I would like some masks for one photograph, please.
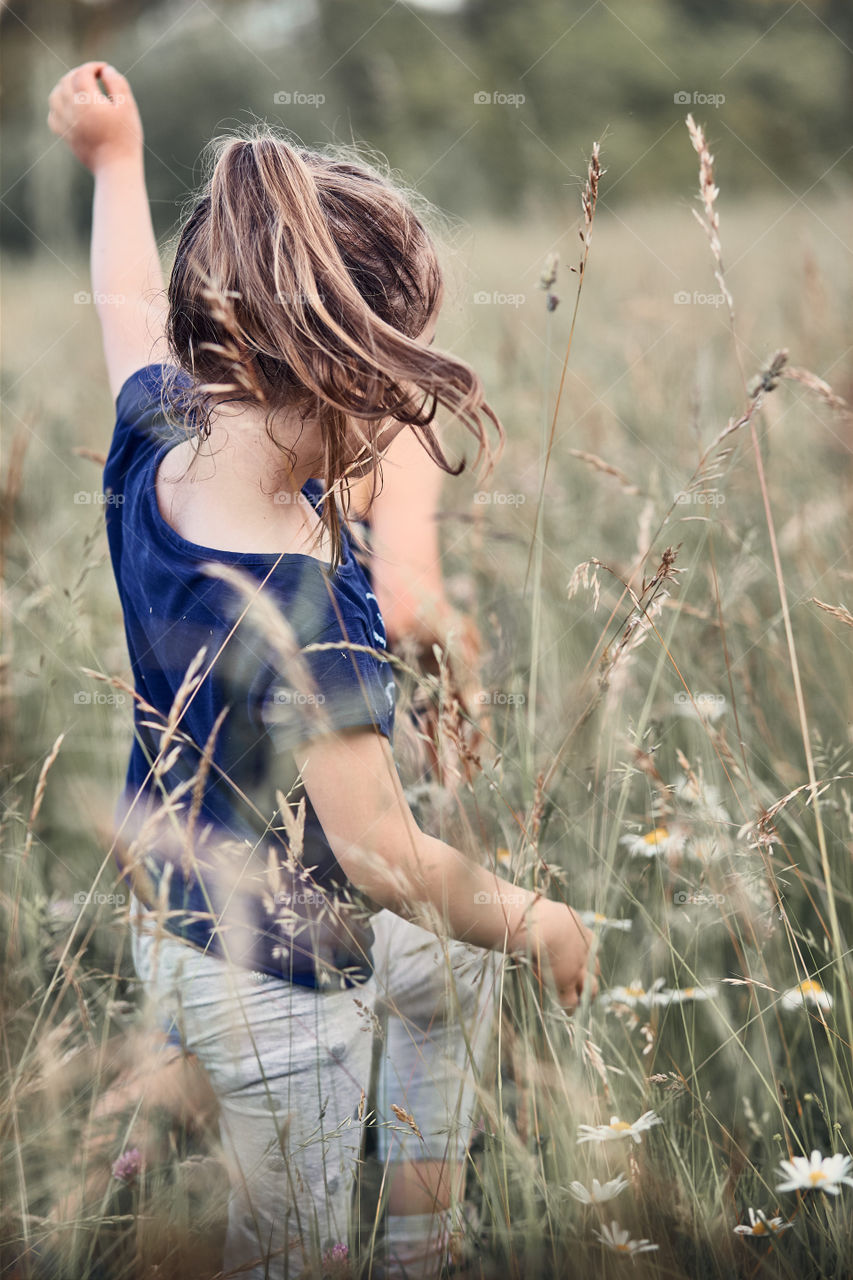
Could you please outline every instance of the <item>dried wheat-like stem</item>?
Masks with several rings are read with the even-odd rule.
[[[590,243],[595,212],[597,203],[600,179],[603,172],[600,162],[600,144],[596,141],[593,145],[591,158],[588,167],[588,177],[581,198],[582,209],[584,217],[584,230],[579,233],[584,249],[577,271],[582,275],[585,269]]]
[[[829,860],[826,835],[818,798],[818,786],[798,659],[772,510],[754,415],[762,401],[762,392],[773,389],[782,373],[788,356],[781,352],[752,394],[752,412],[747,416],[782,614],[806,765],[813,800],[816,834],[825,886],[832,942],[839,964],[845,954]],[[705,211],[705,218],[695,215],[708,236],[716,266],[715,277],[728,302],[737,361],[745,386],[743,364],[735,330],[733,304],[724,279],[716,202],[719,192],[714,180],[713,163],[702,128],[688,115],[686,122],[694,148],[700,159],[700,195]],[[806,371],[797,370],[795,378],[838,408],[838,400],[827,383]],[[847,983],[842,983],[842,998],[848,1024],[853,1016],[850,991]]]
[[[206,782],[209,774],[216,742],[222,723],[227,713],[227,708],[223,708],[216,718],[206,741],[193,785],[189,812],[187,817],[184,849],[182,855],[182,871],[186,878],[191,872],[194,859],[194,834],[203,799]]]
[[[632,602],[632,608],[621,628],[617,642],[606,645],[600,659],[598,688],[569,731],[565,736],[553,758],[544,779],[544,787],[550,785],[563,754],[572,737],[588,720],[593,713],[607,687],[615,668],[622,663],[642,644],[650,630],[654,630],[660,642],[665,643],[652,622],[670,596],[666,583],[677,584],[678,576],[683,570],[675,567],[675,562],[679,548],[666,547],[651,578],[644,577],[639,595],[611,569],[601,561],[594,559],[583,563],[575,569],[569,587],[569,596],[574,595],[581,587],[589,584],[589,569],[594,566],[592,585],[597,603],[599,591],[598,569],[603,569],[623,584],[623,591],[619,602],[628,594]],[[667,654],[679,678],[683,678],[668,648]],[[617,613],[618,604],[611,613],[607,626]]]
[[[643,491],[623,471],[594,454],[578,450],[572,449],[568,451],[569,455],[587,463],[599,471],[617,479],[624,492],[630,496],[642,495]]]
[[[243,391],[262,404],[267,403],[264,391],[254,374],[254,364],[248,353],[248,345],[235,315],[233,301],[242,297],[238,292],[220,289],[212,279],[207,277],[203,293],[211,318],[223,329],[225,336],[222,343],[201,343],[200,347],[221,356],[229,365],[234,382],[215,384],[202,384],[198,390],[208,394],[231,393]]]
[[[815,597],[810,597],[808,602],[816,604],[819,608],[828,613],[847,625],[853,628],[853,613],[843,605],[833,606],[820,600]]]
[[[16,885],[9,928],[7,955],[11,957],[17,953],[17,931],[20,902],[19,889],[24,868],[32,848],[34,836],[34,827],[44,799],[48,774],[59,753],[65,734],[61,733],[55,741],[41,768],[35,790],[33,801],[28,819],[24,847],[16,871]]]
[[[719,189],[715,184],[713,166],[713,157],[709,152],[703,128],[695,123],[691,113],[687,115],[686,122],[693,146],[699,157],[700,163],[700,196],[705,212],[704,218],[694,209],[694,215],[707,234],[716,264],[715,277],[726,299],[730,315],[733,317],[733,300],[724,278],[721,244],[719,236],[719,216],[716,206]]]
[[[600,143],[594,142],[588,168],[588,173],[581,199],[584,227],[579,233],[583,248],[578,268],[570,268],[577,271],[579,278],[566,349],[551,424],[549,437],[542,472],[523,590],[526,593],[534,552],[538,539],[538,527],[541,515],[548,468],[553,447],[557,421],[563,392],[589,254],[593,226],[599,192],[600,179],[606,171],[600,165]]]
[[[287,838],[288,856],[284,864],[288,870],[296,871],[299,867],[304,846],[304,830],[306,814],[305,796],[301,797],[298,803],[295,816],[287,797],[280,790],[276,790],[276,799]]]
[[[412,1132],[423,1141],[423,1135],[416,1122],[412,1114],[396,1104],[391,1103],[390,1108],[399,1121],[407,1125]]]
[[[808,370],[789,366],[781,373],[782,377],[798,382],[819,396],[832,409],[849,417],[852,413],[850,405],[840,396],[836,394],[828,383]]]

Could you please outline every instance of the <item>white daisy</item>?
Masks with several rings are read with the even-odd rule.
[[[750,1207],[748,1211],[750,1221],[749,1225],[741,1224],[734,1227],[734,1232],[738,1234],[759,1237],[776,1235],[791,1227],[792,1223],[784,1221],[781,1217],[768,1218],[762,1211],[755,1211]]]
[[[818,982],[812,979],[806,979],[797,986],[782,993],[781,1000],[783,1006],[788,1009],[794,1009],[801,1008],[809,1004],[828,1011],[832,1006],[832,997],[822,987]]]
[[[585,1125],[579,1125],[579,1136],[577,1140],[578,1144],[595,1141],[600,1142],[615,1140],[630,1136],[637,1145],[641,1142],[641,1134],[657,1124],[662,1122],[652,1109],[642,1114],[633,1124],[621,1120],[616,1116],[612,1116],[609,1124],[593,1126]]]
[[[614,1219],[609,1226],[604,1225],[602,1232],[594,1231],[595,1235],[600,1242],[613,1251],[633,1258],[638,1253],[657,1250],[659,1246],[645,1239],[639,1240],[632,1240],[628,1231],[620,1227]]]
[[[603,931],[608,928],[626,931],[631,930],[633,922],[631,919],[615,918],[609,918],[600,913],[592,911],[581,911],[579,914],[584,925],[590,929],[599,928]]]
[[[710,999],[717,995],[718,989],[716,984],[703,987],[688,987],[681,989],[663,989],[655,993],[652,998],[652,1003],[659,1005],[679,1004],[688,1001],[701,1001]]]
[[[631,856],[651,858],[664,856],[682,851],[685,841],[684,836],[680,834],[671,834],[667,827],[657,827],[643,835],[627,835],[620,837],[619,843],[627,847]]]
[[[632,1008],[640,1004],[650,1006],[654,1001],[656,995],[665,983],[663,978],[657,978],[648,990],[644,988],[639,978],[635,978],[627,985],[614,987],[602,993],[600,999],[605,1003],[625,1004]]]
[[[819,1190],[835,1195],[839,1195],[842,1182],[853,1187],[853,1177],[849,1176],[853,1168],[853,1159],[848,1155],[836,1154],[823,1158],[819,1150],[813,1150],[810,1157],[796,1156],[789,1160],[781,1161],[781,1172],[787,1180],[777,1185],[777,1191],[804,1190]]]
[[[630,1184],[622,1174],[617,1177],[602,1184],[594,1177],[592,1181],[592,1186],[590,1190],[577,1180],[569,1184],[569,1190],[576,1199],[585,1204],[594,1204],[603,1203],[614,1198]]]

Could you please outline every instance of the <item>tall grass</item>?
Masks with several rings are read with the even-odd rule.
[[[573,212],[558,227],[482,227],[456,257],[459,281],[442,340],[480,367],[510,435],[501,474],[484,494],[468,476],[445,486],[447,588],[460,607],[476,612],[486,642],[478,696],[479,764],[449,810],[439,788],[419,788],[422,820],[517,880],[596,914],[603,994],[568,1020],[521,963],[507,969],[493,1053],[479,1071],[482,1120],[468,1172],[468,1195],[481,1206],[478,1257],[486,1275],[612,1275],[629,1265],[613,1223],[656,1249],[636,1254],[632,1273],[672,1277],[812,1277],[853,1275],[852,1191],[780,1191],[780,1161],[807,1153],[851,1153],[853,1094],[850,958],[853,822],[850,756],[850,421],[849,272],[842,234],[846,204],[731,206],[700,133],[694,132],[706,243],[689,214],[689,167],[681,207],[637,209],[629,220],[608,213],[607,178],[583,228],[583,303],[577,308]],[[130,730],[130,692],[82,674],[84,669],[127,679],[127,661],[97,500],[98,466],[111,423],[93,317],[71,298],[85,283],[85,265],[9,266],[6,304],[20,306],[3,376],[13,443],[6,469],[3,853],[1,1258],[12,1274],[96,1276],[215,1275],[224,1191],[210,1104],[197,1079],[176,1078],[169,1098],[140,1101],[130,1070],[144,1024],[128,956],[126,914],[108,857],[110,809],[123,775]],[[649,1111],[656,1122],[637,1134],[581,1143],[582,1126],[635,1121]],[[144,1152],[144,1175],[125,1183],[112,1175],[113,1160],[132,1147]],[[752,1209],[782,1223],[752,1238],[734,1231]],[[583,1204],[593,1180],[625,1180],[610,1202]],[[562,262],[545,295],[536,285],[548,253]],[[450,707],[441,723],[450,740],[459,731]],[[102,900],[74,903],[96,884]]]

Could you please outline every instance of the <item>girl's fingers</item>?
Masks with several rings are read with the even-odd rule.
[[[71,86],[74,92],[82,92],[99,93],[96,78],[97,73],[106,65],[99,60],[82,64],[75,68],[69,73]]]
[[[125,77],[109,64],[101,64],[100,77],[111,99],[129,95],[130,91],[129,84]]]
[[[70,93],[70,86],[64,76],[54,87],[49,96],[48,101],[50,107],[54,109],[65,100]]]
[[[47,119],[48,126],[54,134],[60,137],[67,133],[69,126],[67,115],[55,105],[50,110]]]

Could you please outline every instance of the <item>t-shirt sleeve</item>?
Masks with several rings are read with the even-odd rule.
[[[167,380],[176,390],[188,384],[187,375],[173,366],[153,364],[139,369],[125,380],[116,399],[116,420],[105,470],[105,478],[116,490],[134,458],[141,453],[154,450],[167,439],[174,436],[174,428],[169,426],[165,415],[164,384]]]
[[[292,751],[299,743],[344,728],[370,728],[392,739],[394,700],[394,679],[390,663],[378,657],[374,637],[366,635],[366,628],[350,621],[345,638],[338,622],[331,624],[300,650],[295,660],[288,664],[288,672],[277,672],[266,686],[259,707],[260,720],[277,751]],[[374,648],[374,653],[365,652],[364,648]]]

